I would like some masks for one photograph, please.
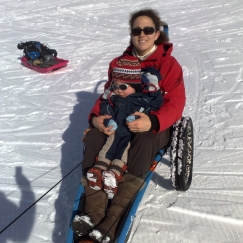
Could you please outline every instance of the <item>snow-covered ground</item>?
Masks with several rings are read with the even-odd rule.
[[[195,147],[193,182],[188,192],[173,191],[171,182],[169,163],[166,157],[157,169],[140,206],[130,239],[131,243],[138,243],[143,241],[161,243],[183,242],[190,243],[222,243],[243,242],[243,99],[242,95],[243,57],[243,9],[242,0],[181,0],[159,1],[149,0],[143,1],[119,0],[54,0],[50,1],[0,0],[1,51],[0,56],[1,107],[0,115],[0,231],[4,228],[76,166],[82,161],[82,134],[87,125],[87,115],[107,78],[108,61],[123,52],[129,42],[128,18],[131,11],[147,6],[157,9],[170,28],[170,38],[174,45],[174,55],[183,66],[187,95],[187,104],[184,114],[192,117],[194,123]],[[80,168],[76,170],[9,227],[0,236],[0,243],[20,242],[33,243],[65,243],[74,198],[80,179],[81,173]],[[23,53],[16,47],[19,41],[37,40],[47,44],[58,51],[58,56],[70,61],[67,67],[50,74],[39,74],[22,66],[19,59]]]

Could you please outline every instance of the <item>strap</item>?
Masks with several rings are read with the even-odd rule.
[[[124,172],[125,170],[126,172],[127,166],[125,165],[122,167],[121,167],[117,165],[111,165],[109,168],[109,170],[113,170],[112,169],[119,171],[122,176]]]
[[[102,166],[106,168],[106,170],[109,166],[109,164],[105,162],[101,161],[96,161],[94,165],[94,166],[98,165],[96,166]]]

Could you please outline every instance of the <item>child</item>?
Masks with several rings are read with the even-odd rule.
[[[152,111],[156,111],[161,107],[163,99],[158,83],[161,79],[160,73],[154,68],[147,68],[141,69],[141,65],[139,61],[122,58],[116,63],[112,73],[112,82],[110,87],[106,89],[102,97],[102,101],[100,104],[100,115],[110,115],[113,117],[104,121],[106,127],[113,126],[111,131],[115,131],[112,135],[108,136],[107,140],[105,144],[98,154],[98,158],[93,167],[88,170],[87,177],[90,187],[96,190],[100,190],[103,189],[108,195],[112,199],[115,193],[116,195],[118,183],[121,179],[126,167],[128,152],[133,134],[127,127],[126,122],[130,122],[139,118],[132,115],[135,111],[143,112],[148,115]]]

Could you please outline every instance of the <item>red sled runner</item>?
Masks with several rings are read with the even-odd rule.
[[[61,59],[56,57],[54,57],[54,61],[55,59],[57,62],[57,63],[49,67],[41,67],[35,66],[28,62],[27,58],[24,55],[22,58],[21,56],[21,61],[24,66],[40,73],[48,73],[54,71],[63,67],[67,66],[68,60]]]
[[[23,49],[23,53],[24,53],[23,57],[21,59],[22,65],[25,65],[24,66],[40,73],[48,73],[66,66],[69,61],[63,59],[57,58],[57,51],[54,49],[50,49],[48,45],[43,44],[37,41],[29,41],[27,42],[22,42],[17,45],[18,50],[19,49]]]

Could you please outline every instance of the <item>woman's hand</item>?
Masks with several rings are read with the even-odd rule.
[[[107,115],[100,115],[102,116],[94,117],[93,116],[92,122],[94,126],[95,127],[101,131],[102,132],[109,136],[110,135],[114,133],[116,131],[110,131],[113,127],[114,126],[105,127],[104,122],[105,119],[108,119],[112,117],[113,116]]]
[[[152,125],[150,120],[148,116],[145,114],[140,112],[136,112],[131,115],[135,115],[141,117],[131,122],[128,122],[126,123],[131,132],[142,132],[149,131]]]

